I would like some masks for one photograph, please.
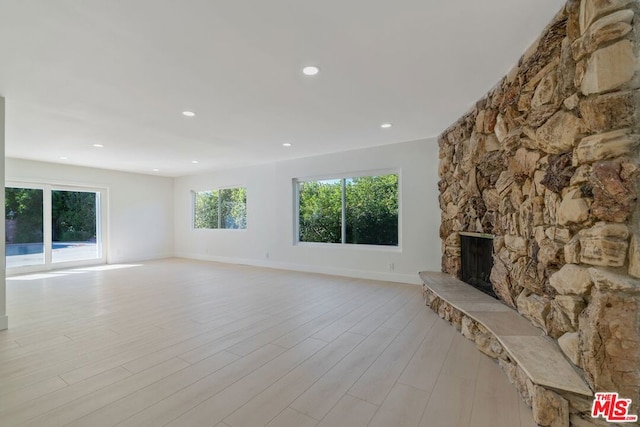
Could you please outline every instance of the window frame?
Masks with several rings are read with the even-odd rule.
[[[389,168],[387,169],[363,170],[362,171],[328,174],[299,177],[292,179],[293,195],[293,245],[304,247],[347,248],[351,249],[355,248],[374,251],[402,252],[402,170],[399,168]],[[385,245],[346,243],[346,180],[351,178],[370,177],[387,175],[396,174],[398,178],[398,223],[397,227],[398,231],[398,245]],[[320,181],[324,180],[341,180],[341,184],[342,188],[341,193],[342,204],[341,211],[341,243],[325,242],[308,242],[300,241],[300,205],[299,184],[305,182]]]
[[[248,222],[247,197],[248,190],[246,186],[238,185],[231,186],[217,187],[211,189],[201,190],[190,190],[191,198],[191,231],[204,231],[206,232],[223,230],[242,231],[246,231],[248,228]],[[220,191],[227,190],[239,189],[244,187],[245,193],[245,228],[226,228],[222,227],[222,217],[221,213],[222,201],[220,195]],[[196,198],[198,193],[205,193],[208,192],[217,192],[217,204],[216,208],[218,213],[217,218],[218,219],[216,228],[200,228],[196,227]]]

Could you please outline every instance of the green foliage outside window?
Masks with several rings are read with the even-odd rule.
[[[246,229],[246,188],[232,188],[230,189],[224,189],[220,190],[220,202],[221,224],[221,228],[232,229]]]
[[[96,241],[96,193],[92,192],[64,191],[59,191],[55,190],[51,192],[52,198],[52,240],[55,242],[73,242]]]
[[[341,243],[341,197],[341,180],[328,180],[326,181],[308,181],[299,183],[299,241],[304,242]]]
[[[199,229],[246,229],[246,188],[233,188],[201,192],[196,192],[194,196],[194,228]]]
[[[394,174],[389,175],[361,177],[346,180],[346,243],[398,246],[398,176]]]
[[[195,193],[195,210],[194,227],[198,229],[213,229],[218,228],[218,191],[207,191],[205,192],[199,192]]]
[[[51,195],[52,240],[56,242],[61,241],[96,241],[96,193],[92,192],[64,191],[52,190]],[[10,221],[7,225],[13,222],[16,230],[7,234],[7,239],[11,243],[36,243],[43,242],[43,190],[39,189],[20,188],[6,187],[5,192],[5,218]]]
[[[299,206],[299,241],[306,242],[341,243],[398,246],[398,174],[357,177],[343,180],[305,181],[298,184]],[[343,242],[342,231],[343,216],[345,221],[345,236]],[[343,182],[344,180],[344,216],[343,213]]]
[[[16,188],[7,187],[5,190],[5,218],[13,222],[15,228],[12,230],[7,229],[7,240],[11,243],[38,243],[43,242],[43,190],[38,189]]]

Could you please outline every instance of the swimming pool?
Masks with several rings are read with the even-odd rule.
[[[6,244],[5,249],[6,256],[26,255],[44,253],[44,243],[21,243],[19,244]],[[82,245],[82,243],[67,243],[53,242],[52,247],[54,249],[60,249]]]

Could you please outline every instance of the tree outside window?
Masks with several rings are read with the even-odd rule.
[[[233,188],[198,192],[194,192],[194,228],[199,229],[246,229],[247,218],[246,203],[246,187]]]
[[[398,246],[398,174],[393,174],[373,176],[364,176],[339,179],[298,182],[298,211],[299,231],[298,238],[300,242],[340,243],[394,246]]]

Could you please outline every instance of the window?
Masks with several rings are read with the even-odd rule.
[[[194,220],[193,224],[195,229],[246,229],[246,188],[239,187],[237,188],[232,188],[208,191],[194,192],[193,202],[194,206]]]
[[[398,246],[398,174],[387,174],[372,176],[361,176],[349,178],[302,181],[297,181],[298,219],[298,242],[310,242]]]
[[[51,268],[53,264],[61,264],[75,262],[85,263],[97,260],[104,260],[101,235],[102,223],[101,190],[78,188],[61,188],[43,184],[33,186],[40,188],[18,185],[11,185],[5,188],[6,266],[11,269],[30,267],[28,271]]]

